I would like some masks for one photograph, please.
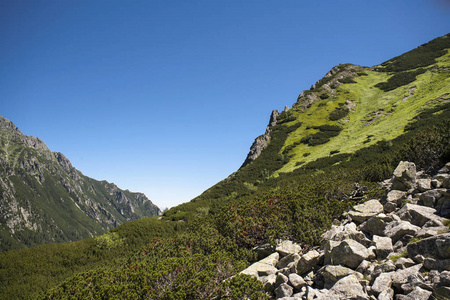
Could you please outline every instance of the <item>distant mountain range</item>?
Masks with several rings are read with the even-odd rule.
[[[160,214],[160,209],[155,205],[143,194],[119,189],[115,184],[104,181],[98,181],[84,175],[72,166],[71,162],[61,153],[53,152],[39,138],[25,135],[10,121],[0,116],[0,251],[38,245],[47,243],[73,241],[102,234],[115,227],[129,221]]]

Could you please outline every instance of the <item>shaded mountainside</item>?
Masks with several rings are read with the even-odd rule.
[[[94,298],[149,299],[266,299],[273,296],[265,292],[263,284],[255,278],[238,273],[257,260],[258,254],[254,250],[268,244],[275,246],[280,239],[296,242],[305,254],[323,244],[323,235],[346,210],[372,199],[386,199],[386,190],[380,189],[380,181],[390,177],[401,160],[413,162],[423,171],[423,179],[430,178],[450,160],[450,35],[445,35],[384,63],[370,68],[347,64],[336,66],[308,90],[301,93],[293,107],[282,112],[273,112],[265,134],[257,138],[241,168],[191,201],[170,209],[160,216],[126,223],[101,236],[72,243],[54,244],[0,253],[0,289],[4,299],[35,297],[39,299]],[[420,191],[413,189],[407,193],[414,196],[399,199],[399,206],[416,199]]]
[[[6,250],[54,242],[73,241],[102,234],[111,229],[128,221],[158,215],[160,211],[144,194],[121,190],[115,184],[104,181],[98,181],[83,175],[80,171],[76,170],[63,154],[50,151],[43,141],[38,138],[24,135],[13,123],[0,116],[0,250]]]

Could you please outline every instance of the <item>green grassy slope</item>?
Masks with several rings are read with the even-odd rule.
[[[162,217],[136,221],[120,226],[104,236],[75,243],[51,245],[0,253],[0,281],[8,284],[0,286],[0,295],[6,299],[34,295],[39,299],[98,298],[145,299],[206,299],[226,297],[230,299],[264,299],[261,286],[256,280],[243,276],[235,276],[231,282],[222,281],[256,259],[250,248],[280,238],[288,238],[298,241],[306,249],[319,243],[321,234],[342,211],[354,204],[384,194],[379,190],[377,182],[390,176],[400,160],[415,161],[419,168],[431,166],[430,172],[450,160],[450,64],[448,50],[450,37],[445,36],[382,65],[370,68],[342,64],[302,96],[294,107],[281,115],[272,130],[270,142],[258,158],[189,202],[170,209]],[[413,72],[419,68],[426,70],[414,74],[395,76],[403,72]]]
[[[405,127],[420,111],[427,107],[439,104],[450,99],[450,77],[447,69],[450,65],[450,52],[437,59],[437,63],[430,65],[425,73],[418,75],[416,80],[391,91],[385,92],[374,85],[387,80],[390,75],[366,68],[362,71],[367,75],[355,77],[356,83],[343,84],[336,89],[336,95],[315,103],[306,111],[298,110],[294,107],[290,112],[290,116],[294,116],[304,124],[288,137],[283,147],[285,149],[310,134],[319,131],[311,127],[327,124],[337,125],[343,128],[342,132],[336,137],[332,138],[330,142],[312,147],[302,143],[286,153],[292,159],[274,174],[282,172],[291,172],[301,163],[307,163],[329,155],[333,151],[337,150],[341,153],[352,153],[359,149],[375,144],[382,140],[391,140],[402,134]],[[345,118],[332,122],[329,118],[330,113],[345,102],[350,100],[354,106]],[[306,152],[311,154],[305,157]]]

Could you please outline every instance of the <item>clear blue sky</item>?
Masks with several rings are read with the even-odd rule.
[[[156,204],[162,208],[188,201],[238,169],[244,160],[253,140],[264,132],[272,110],[291,107],[302,90],[307,89],[336,64],[351,63],[369,66],[375,65],[450,31],[450,1],[384,1],[216,0],[172,0],[118,1],[110,0],[44,1],[0,0],[0,114],[12,121],[27,135],[38,136],[53,150],[64,153],[75,166],[87,176],[116,183],[120,188],[143,192]]]

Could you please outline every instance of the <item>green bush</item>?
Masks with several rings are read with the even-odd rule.
[[[338,79],[338,81],[344,84],[352,83],[356,83],[356,81],[354,81],[352,77],[346,77]]]
[[[322,100],[327,99],[330,97],[327,93],[322,93],[324,94],[320,94],[320,96],[319,96]]]
[[[399,56],[389,60],[381,64],[381,67],[375,69],[375,70],[385,72],[400,72],[426,67],[435,63],[437,58],[447,53],[449,47],[450,49],[450,34],[435,39],[414,49]]]
[[[342,129],[341,127],[334,125],[324,125],[320,126],[316,126],[312,128],[317,129],[321,130],[320,131],[316,133],[309,135],[305,137],[300,140],[300,143],[308,144],[308,146],[314,146],[326,143],[331,139],[329,138],[339,135],[339,134]]]
[[[330,113],[329,118],[332,121],[336,121],[341,119],[348,115],[348,114],[350,110],[346,107],[337,107],[335,110]]]
[[[425,73],[426,70],[422,69],[419,69],[414,71],[402,72],[394,74],[393,76],[389,78],[387,82],[382,82],[375,85],[375,87],[376,87],[386,92],[408,84],[416,80],[416,76]]]
[[[431,170],[436,169],[440,167],[447,162],[450,161],[450,121],[445,121],[437,126],[427,129],[416,134],[412,141],[405,146],[404,152],[404,159],[415,162],[416,166],[421,169],[427,168]]]

